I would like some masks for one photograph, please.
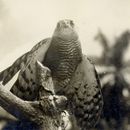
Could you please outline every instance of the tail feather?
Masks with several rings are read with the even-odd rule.
[[[13,78],[13,77],[23,66],[25,63],[26,65],[28,54],[30,52],[28,52],[26,53],[19,58],[9,67],[1,72],[0,73],[0,80],[4,86],[5,85]]]

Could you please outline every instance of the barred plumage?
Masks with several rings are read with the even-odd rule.
[[[87,130],[87,128],[94,126],[98,119],[101,112],[103,102],[102,101],[102,97],[100,87],[100,82],[98,81],[98,77],[95,69],[88,59],[84,56],[83,56],[81,47],[79,39],[77,34],[74,28],[74,23],[70,20],[61,20],[57,25],[52,38],[48,38],[43,40],[33,47],[33,49],[15,61],[14,64],[2,72],[0,74],[0,80],[3,80],[3,84],[5,84],[14,76],[16,72],[20,71],[18,78],[15,83],[11,89],[11,92],[17,96],[25,100],[37,100],[39,92],[39,81],[37,75],[37,69],[36,62],[39,61],[45,66],[46,66],[50,69],[52,73],[52,77],[54,84],[54,89],[56,94],[62,94],[68,98],[72,103],[73,108],[75,116],[76,116],[78,125],[81,126],[81,130]]]
[[[76,69],[77,65],[81,62],[82,58],[82,54],[81,50],[80,43],[77,39],[74,41],[63,41],[63,40],[56,37],[55,37],[53,38],[52,39],[52,43],[48,50],[44,60],[43,63],[45,66],[49,67],[52,73],[52,76],[55,81],[57,81],[55,85],[57,87],[56,90],[57,92],[61,93],[63,87],[64,87],[68,84],[70,79],[71,79],[72,75]]]

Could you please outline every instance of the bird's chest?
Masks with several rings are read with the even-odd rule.
[[[45,58],[43,62],[43,65],[47,66],[51,71],[53,80],[54,82],[55,90],[57,94],[62,94],[70,80],[77,66],[81,61],[81,52],[80,48],[76,43],[72,42],[68,43],[58,43],[58,45],[52,44],[48,50],[46,54]]]
[[[52,72],[52,76],[53,78],[55,77],[59,79],[64,79],[68,77],[70,78],[75,69],[81,60],[81,53],[77,46],[71,43],[72,44],[71,46],[68,44],[64,45],[54,46],[53,45],[48,49],[47,53],[43,62],[44,65],[48,67],[51,71]]]

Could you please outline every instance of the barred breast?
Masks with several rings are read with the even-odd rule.
[[[52,42],[50,47],[49,48],[47,52],[44,60],[43,63],[46,66],[51,69],[53,79],[55,79],[56,83],[55,87],[56,86],[60,87],[62,88],[66,86],[70,80],[73,74],[76,69],[76,68],[81,61],[82,59],[82,54],[80,44],[81,43],[77,40],[66,41],[59,38],[53,38],[51,42]]]

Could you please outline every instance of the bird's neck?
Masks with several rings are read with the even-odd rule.
[[[66,42],[78,41],[78,38],[74,38],[69,36],[70,37],[66,38],[63,36],[61,37],[57,36],[53,36],[52,39],[52,41],[55,40],[62,43],[65,42]]]

